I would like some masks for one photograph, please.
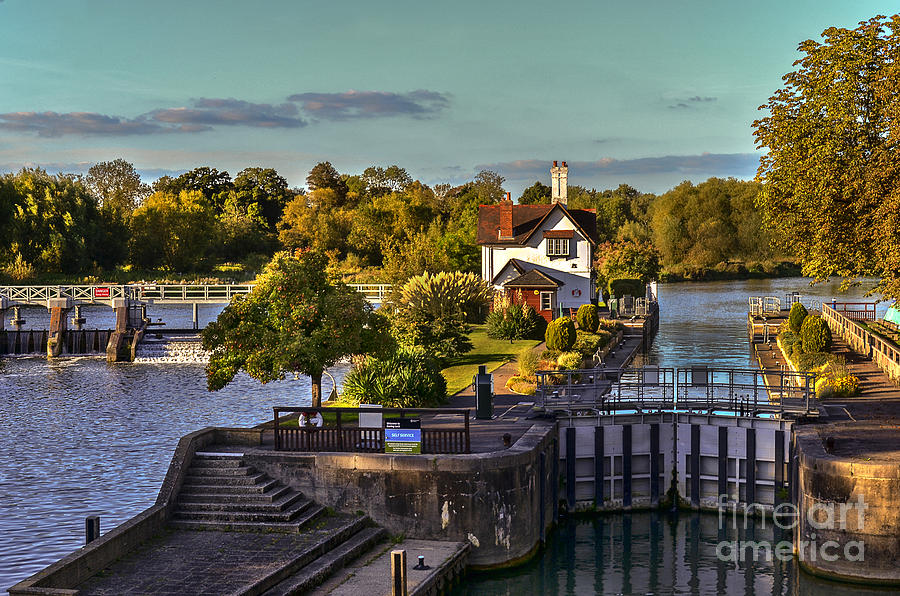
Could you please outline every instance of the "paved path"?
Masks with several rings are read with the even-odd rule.
[[[389,544],[366,557],[362,557],[337,574],[312,593],[333,596],[389,596],[391,592],[391,570],[390,553],[395,550],[405,550],[407,554],[407,565],[408,591],[412,594],[419,587],[435,579],[442,565],[451,564],[455,558],[463,554],[463,549],[467,548],[465,543],[407,539],[397,544]],[[425,562],[429,569],[423,570],[415,569],[418,555],[425,556]]]
[[[143,544],[78,587],[80,595],[124,596],[137,594],[215,596],[241,591],[297,558],[301,553],[321,541],[347,519],[342,517],[327,517],[310,530],[298,534],[170,530]]]
[[[834,334],[832,353],[845,358],[850,373],[860,379],[860,393],[857,397],[837,398],[819,401],[831,418],[852,420],[878,420],[891,424],[900,424],[900,387],[891,382],[887,375],[868,358],[853,351],[841,336]],[[773,349],[769,351],[760,351],[762,365],[767,369],[789,368],[781,352],[773,342]]]

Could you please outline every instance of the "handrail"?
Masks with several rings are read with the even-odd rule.
[[[844,313],[833,308],[829,305],[823,303],[822,310],[822,315],[832,332],[841,335],[852,349],[858,353],[871,358],[874,363],[895,383],[900,384],[900,348],[862,327],[861,324]]]
[[[80,303],[101,304],[111,303],[115,299],[162,302],[209,303],[228,303],[236,295],[249,293],[256,285],[252,283],[242,284],[173,284],[134,283],[130,284],[100,284],[0,286],[0,297],[6,298],[10,305],[21,304],[38,305],[47,304],[51,299],[68,298]],[[347,284],[361,293],[370,302],[383,303],[390,294],[392,285],[388,284]]]
[[[785,413],[800,414],[816,412],[815,373],[796,373],[787,371],[775,373],[746,368],[721,368],[697,366],[679,369],[652,367],[638,367],[626,369],[595,369],[538,371],[535,398],[537,407],[567,410],[594,409],[607,414],[669,411],[726,411],[738,414]]]

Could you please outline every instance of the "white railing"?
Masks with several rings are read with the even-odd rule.
[[[389,296],[392,288],[391,284],[347,284],[348,286],[353,288],[364,295],[368,301],[381,304],[385,302]]]
[[[0,297],[5,298],[9,305],[39,305],[46,306],[51,299],[69,298],[78,303],[108,304],[114,299],[121,298],[158,303],[228,303],[235,295],[249,293],[255,284],[132,284],[118,285],[96,284],[94,285],[20,286],[0,286]],[[381,304],[386,300],[391,290],[391,284],[347,284],[363,294],[368,301]]]

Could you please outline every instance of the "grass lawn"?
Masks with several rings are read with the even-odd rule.
[[[516,340],[511,343],[507,340],[492,339],[487,336],[485,325],[476,325],[469,336],[474,346],[471,351],[453,360],[450,366],[444,369],[442,373],[447,381],[448,389],[448,395],[452,395],[470,385],[479,365],[486,365],[489,373],[505,363],[515,359],[516,355],[525,347],[534,347],[540,344],[540,340]]]

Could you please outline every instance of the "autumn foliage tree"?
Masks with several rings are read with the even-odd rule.
[[[798,46],[803,56],[793,64],[796,69],[782,77],[785,83],[762,108],[770,114],[753,123],[758,146],[769,150],[762,159],[757,178],[765,184],[758,199],[767,227],[774,232],[774,241],[802,259],[804,274],[820,279],[836,276],[848,278],[872,274],[882,278],[877,289],[889,296],[900,296],[900,154],[897,150],[900,139],[900,108],[896,99],[900,86],[900,14],[888,18],[880,16],[861,23],[854,29],[831,27],[822,33],[823,42],[808,40]]]
[[[332,366],[343,357],[369,351],[378,346],[385,325],[360,293],[338,281],[332,280],[326,272],[327,257],[319,251],[306,250],[292,254],[285,252],[277,253],[259,278],[251,293],[237,296],[202,333],[203,347],[211,353],[207,371],[207,382],[209,390],[217,390],[228,384],[240,370],[263,383],[283,379],[287,373],[298,373],[310,376],[312,383],[312,406],[321,406],[321,382],[324,370]]]

